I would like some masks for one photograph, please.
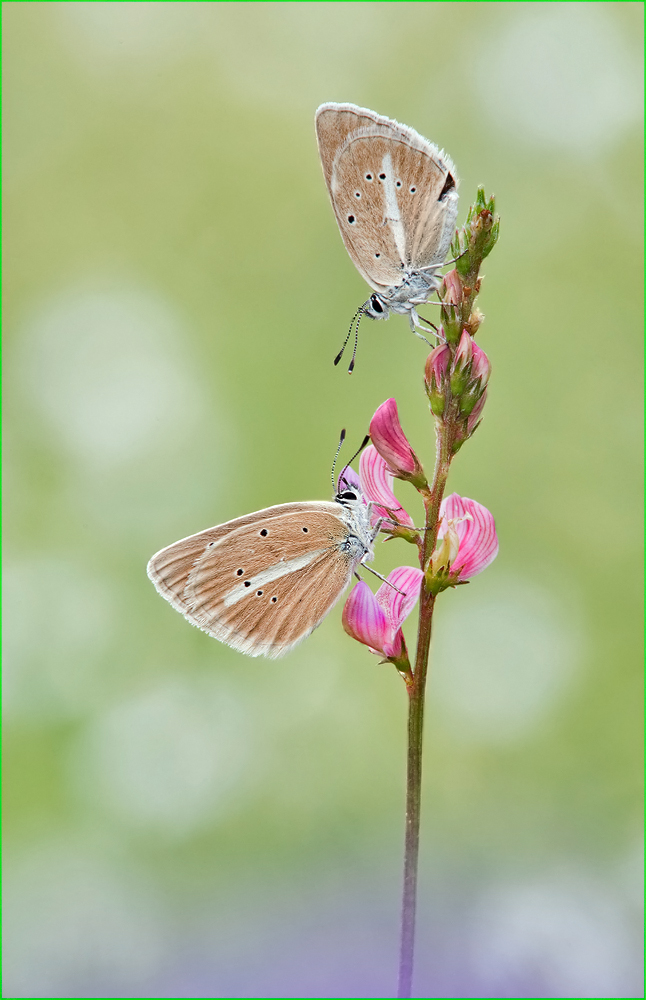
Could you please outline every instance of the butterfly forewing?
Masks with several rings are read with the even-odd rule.
[[[369,284],[377,291],[403,283],[405,270],[412,271],[442,262],[448,249],[457,212],[456,178],[450,159],[412,129],[353,106],[325,105],[317,112],[317,131],[324,174],[341,234],[352,260]]]
[[[187,538],[159,552],[149,563],[149,575],[160,593],[190,621],[210,634],[251,655],[278,656],[312,631],[343,592],[357,561],[343,555],[349,528],[339,516],[340,509],[337,503],[312,502],[269,508]]]
[[[182,613],[186,614],[187,608],[184,598],[184,592],[191,569],[210,543],[217,541],[238,528],[251,523],[260,525],[259,521],[286,513],[310,512],[324,507],[328,513],[333,514],[339,510],[337,504],[313,501],[306,501],[283,504],[263,509],[189,536],[159,551],[150,559],[147,569],[148,575],[160,594]]]

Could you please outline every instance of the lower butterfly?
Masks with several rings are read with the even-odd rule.
[[[146,572],[160,594],[192,624],[247,655],[276,658],[286,653],[316,628],[340,598],[358,567],[371,559],[380,523],[370,526],[371,505],[357,487],[341,489],[342,481],[333,501],[292,502],[267,508],[189,536],[159,551],[151,558]]]

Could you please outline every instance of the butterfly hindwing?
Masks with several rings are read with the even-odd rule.
[[[279,656],[313,630],[344,591],[356,562],[343,552],[348,530],[336,503],[313,502],[282,505],[264,510],[192,536],[161,551],[149,563],[149,574],[159,592],[191,622],[215,637],[250,655]]]

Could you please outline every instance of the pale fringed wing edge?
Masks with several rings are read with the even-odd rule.
[[[215,634],[195,619],[184,597],[184,593],[191,571],[210,543],[224,537],[232,531],[249,523],[260,523],[265,519],[288,513],[319,511],[324,510],[338,518],[339,504],[322,501],[305,501],[282,504],[260,510],[186,537],[160,550],[151,557],[147,566],[147,575],[160,595],[193,625],[217,638]],[[264,655],[278,656],[288,651],[289,646],[276,653]],[[234,648],[245,649],[226,640]],[[249,655],[262,655],[260,651]]]
[[[449,247],[457,214],[457,188],[460,183],[451,156],[410,127],[355,105],[329,102],[321,105],[316,111],[315,121],[319,153],[328,192],[343,242],[353,262],[364,279],[376,291],[381,292],[402,282],[394,280],[390,284],[379,281],[365,268],[345,231],[332,190],[332,182],[337,159],[349,140],[376,134],[394,141],[403,141],[429,158],[445,176],[452,175],[455,189],[440,212],[442,231],[435,254],[425,256],[422,249],[430,236],[428,229],[430,220],[437,217],[437,203],[433,200],[429,202],[425,216],[419,220],[416,230],[411,236],[412,243],[408,251],[412,257],[424,257],[421,265],[441,266]]]
[[[416,148],[426,153],[438,163],[442,168],[451,173],[457,186],[459,182],[454,164],[448,153],[426,138],[411,127],[377,114],[371,110],[348,103],[328,102],[320,105],[315,113],[315,122],[319,152],[327,185],[329,190],[334,160],[339,150],[350,134],[375,125],[383,127],[383,135],[407,140]],[[330,156],[320,150],[323,145],[330,148]],[[327,123],[324,116],[330,112]],[[331,133],[336,133],[334,142]],[[361,120],[366,119],[365,126]]]

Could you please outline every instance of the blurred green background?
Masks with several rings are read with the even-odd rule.
[[[322,101],[354,102],[407,123],[449,151],[461,175],[461,222],[480,182],[497,196],[502,238],[484,268],[480,341],[493,363],[485,423],[455,461],[448,487],[485,504],[496,516],[501,555],[487,572],[439,603],[428,704],[416,993],[420,997],[640,997],[640,655],[642,3],[4,3],[5,469],[5,997],[393,997],[395,983],[402,846],[406,696],[398,675],[342,633],[339,607],[307,642],[278,663],[245,658],[195,630],[158,597],[144,572],[150,554],[179,537],[269,504],[329,496],[329,468],[341,425],[357,446],[378,403],[395,395],[404,428],[425,462],[432,463],[433,433],[421,383],[425,350],[401,317],[362,326],[357,368],[351,378],[331,364],[355,310],[368,294],[341,242],[320,171],[312,122]],[[384,573],[413,557],[404,542],[378,546],[375,567]]]

